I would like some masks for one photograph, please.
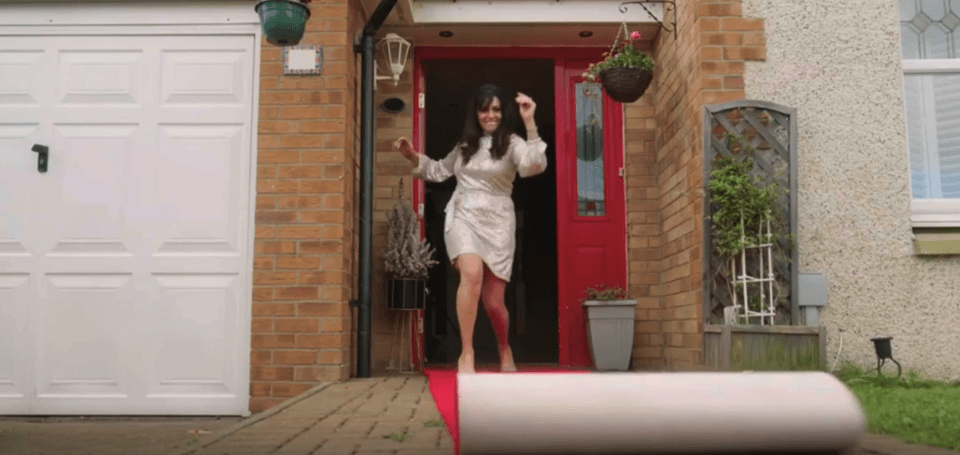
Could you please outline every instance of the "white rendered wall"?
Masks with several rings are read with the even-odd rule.
[[[828,366],[836,359],[842,329],[843,343],[841,359],[876,367],[876,358],[869,337],[879,334],[893,335],[893,356],[905,366],[940,378],[960,379],[960,269],[958,257],[916,256],[913,251],[910,217],[910,194],[900,52],[898,0],[815,0],[796,2],[773,0],[743,0],[744,17],[765,18],[767,41],[767,61],[746,63],[746,97],[797,107],[799,118],[799,226],[798,241],[801,273],[824,273],[829,280],[829,304],[820,317],[828,329]]]

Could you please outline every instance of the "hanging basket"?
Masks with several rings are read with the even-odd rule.
[[[297,45],[304,35],[307,22],[310,16],[310,10],[303,1],[285,0],[263,0],[255,5],[255,10],[259,15],[265,37],[269,44],[281,46],[290,46]]]
[[[651,83],[653,76],[652,72],[646,70],[641,68],[633,68],[617,67],[602,70],[599,74],[602,85],[609,96],[616,101],[623,103],[631,103],[639,99],[645,92]]]

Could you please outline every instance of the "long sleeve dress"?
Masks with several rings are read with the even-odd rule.
[[[546,144],[540,137],[527,141],[516,135],[512,135],[508,150],[500,160],[494,160],[490,153],[492,139],[490,135],[484,135],[480,141],[478,150],[464,166],[459,145],[442,160],[434,160],[420,154],[419,165],[412,171],[415,177],[434,182],[443,181],[455,175],[457,179],[457,186],[445,210],[444,238],[449,258],[453,261],[462,254],[471,253],[477,254],[497,277],[509,282],[511,275],[515,249],[515,232],[516,220],[511,195],[516,174],[525,177],[536,176],[547,168]]]

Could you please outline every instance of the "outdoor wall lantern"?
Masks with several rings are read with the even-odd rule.
[[[392,76],[386,76],[376,75],[374,85],[376,90],[376,80],[393,80],[394,86],[398,85],[400,76],[403,72],[411,43],[395,33],[389,33],[379,42],[380,52],[381,56],[386,58],[389,63],[389,68]]]
[[[877,374],[881,374],[880,369],[884,364],[886,359],[889,359],[897,365],[898,371],[897,377],[899,378],[902,372],[901,365],[896,360],[892,358],[892,347],[891,343],[892,337],[887,336],[883,337],[875,337],[870,339],[874,344],[876,354],[878,361]]]
[[[297,45],[303,37],[305,30],[305,25],[311,14],[307,4],[312,0],[263,0],[256,4],[255,9],[259,15],[264,35],[268,43],[279,46],[288,46]]]

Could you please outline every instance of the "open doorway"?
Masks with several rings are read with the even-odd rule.
[[[551,59],[482,59],[472,60],[423,60],[425,107],[424,127],[425,153],[433,159],[443,158],[453,149],[461,133],[466,115],[477,115],[465,112],[467,99],[480,86],[486,83],[498,84],[507,93],[524,92],[537,103],[536,118],[540,134],[548,144],[548,169],[540,176],[515,180],[513,196],[517,220],[517,241],[512,278],[506,290],[506,304],[510,314],[510,339],[516,362],[530,364],[555,364],[559,362],[558,317],[558,273],[555,87],[555,62]],[[437,250],[439,265],[431,269],[428,284],[430,291],[425,317],[425,353],[428,364],[454,364],[461,350],[456,310],[456,294],[459,283],[458,271],[449,262],[443,239],[444,210],[456,186],[456,178],[440,183],[427,182],[424,201],[425,237]],[[477,364],[499,363],[495,333],[483,309],[478,314],[474,338]],[[517,134],[525,137],[524,125],[518,124]]]

